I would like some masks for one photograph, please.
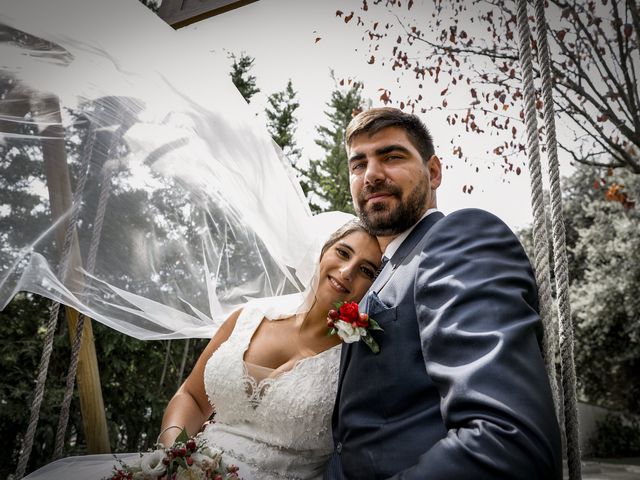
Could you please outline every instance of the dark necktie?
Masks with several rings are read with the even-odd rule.
[[[378,277],[378,276],[389,260],[390,259],[385,256],[383,256],[381,263],[377,271],[376,271],[374,279]]]

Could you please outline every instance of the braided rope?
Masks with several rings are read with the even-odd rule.
[[[61,458],[64,445],[64,440],[68,423],[71,403],[79,360],[79,355],[81,347],[84,325],[86,316],[80,312],[78,317],[72,351],[71,359],[67,375],[67,379],[65,393],[61,407],[57,429],[53,459]],[[100,193],[93,229],[86,269],[89,274],[92,274],[95,268],[97,253],[100,242],[103,223],[110,191],[110,182],[112,169],[108,161],[103,165]],[[108,152],[111,152],[118,136],[116,135],[112,141]]]
[[[47,330],[37,376],[35,389],[30,412],[30,418],[26,434],[23,440],[21,451],[15,478],[19,480],[24,476],[32,448],[39,417],[53,344],[54,336],[60,312],[60,302],[53,302],[47,326]],[[76,190],[73,197],[69,219],[66,227],[61,259],[58,271],[58,277],[62,279],[66,278],[70,261],[74,235],[79,214],[80,206],[88,175],[89,155],[83,155],[82,165]],[[87,148],[93,149],[93,140]]]
[[[581,471],[576,386],[576,379],[574,359],[573,329],[569,299],[569,279],[562,202],[555,122],[553,108],[551,65],[544,8],[544,0],[536,0],[534,4],[536,21],[538,31],[539,61],[541,69],[542,89],[544,106],[543,113],[546,130],[550,181],[552,234],[554,258],[554,270],[558,303],[561,379],[562,383],[569,479],[576,480],[581,478]]]
[[[527,132],[527,151],[531,182],[533,215],[534,257],[535,274],[538,287],[540,314],[544,330],[543,351],[547,373],[549,377],[555,406],[558,413],[560,403],[555,368],[554,327],[551,312],[552,301],[549,260],[549,247],[546,226],[546,214],[544,205],[539,141],[535,105],[535,91],[533,81],[533,72],[530,33],[528,23],[526,0],[517,0],[517,21],[519,33],[519,56],[521,65],[523,69],[523,83],[525,107],[525,124]]]

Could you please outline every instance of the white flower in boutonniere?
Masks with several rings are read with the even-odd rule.
[[[345,303],[335,304],[336,310],[330,310],[328,314],[328,319],[329,335],[337,334],[346,343],[352,343],[361,340],[371,349],[374,354],[378,353],[380,349],[378,345],[369,332],[375,330],[384,331],[376,321],[365,313],[360,313],[358,304],[354,302],[343,302]]]

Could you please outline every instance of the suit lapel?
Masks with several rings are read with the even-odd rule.
[[[373,293],[377,294],[386,284],[391,278],[404,259],[415,247],[433,225],[445,216],[441,212],[437,211],[428,215],[419,222],[400,246],[393,256],[387,263],[373,283],[359,305],[359,310],[365,312],[369,312],[369,296]],[[338,388],[338,399],[340,393],[343,377],[351,356],[352,344],[343,343],[342,347]]]

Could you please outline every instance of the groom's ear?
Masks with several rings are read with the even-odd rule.
[[[440,186],[442,178],[442,173],[440,160],[436,155],[432,155],[427,162],[427,169],[429,173],[430,185],[432,190],[436,189]]]

